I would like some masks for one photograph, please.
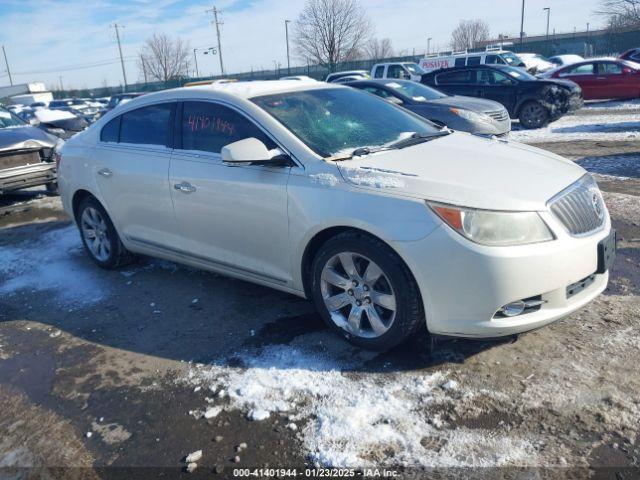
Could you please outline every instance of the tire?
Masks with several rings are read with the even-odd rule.
[[[90,196],[81,201],[76,214],[78,227],[84,248],[87,253],[98,266],[105,269],[114,269],[128,263],[132,260],[132,256],[125,248],[120,239],[111,220],[104,208],[96,198]],[[93,239],[98,238],[98,243]]]
[[[527,101],[521,108],[519,114],[519,118],[520,124],[527,129],[542,128],[549,124],[549,110],[537,101]]]
[[[46,184],[46,189],[48,194],[51,195],[58,195],[59,193],[58,183],[56,182],[51,182]]]
[[[378,351],[388,350],[409,339],[422,328],[426,329],[425,317],[420,293],[412,274],[397,254],[384,243],[366,234],[355,232],[345,232],[330,239],[318,251],[312,264],[312,295],[317,308],[326,324],[334,331],[358,347]]]

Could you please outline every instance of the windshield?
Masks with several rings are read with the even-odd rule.
[[[0,109],[0,128],[5,128],[19,126],[24,126],[26,123],[17,116],[9,111],[4,109]]]
[[[426,73],[426,71],[421,68],[418,64],[414,63],[407,63],[403,65],[408,69],[411,74],[416,75],[422,75]]]
[[[507,65],[514,66],[519,66],[523,64],[522,60],[516,55],[511,52],[507,52],[500,55],[505,61]]]
[[[520,80],[537,80],[536,77],[521,69],[513,67],[504,67],[500,69],[513,77]]]
[[[347,154],[358,148],[367,147],[373,148],[388,145],[408,137],[415,133],[422,135],[436,135],[440,132],[435,126],[422,118],[376,97],[355,89],[345,88],[317,89],[256,97],[251,100],[271,115],[320,156],[327,157]]]
[[[423,101],[440,99],[448,96],[439,91],[416,82],[408,81],[395,81],[385,83],[386,87],[392,88],[398,92],[418,102]]]

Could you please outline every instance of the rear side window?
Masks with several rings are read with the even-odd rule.
[[[565,70],[564,75],[588,75],[594,73],[594,65],[590,63],[591,64],[585,64],[581,65]]]
[[[384,74],[384,66],[380,65],[382,66],[377,66],[374,73],[374,78],[383,78]]]
[[[436,83],[440,85],[455,84],[470,84],[475,83],[475,77],[474,70],[464,70],[462,71],[450,72],[442,73],[436,76]]]
[[[184,103],[181,125],[182,135],[182,149],[187,150],[195,150],[220,153],[223,147],[231,143],[244,139],[253,137],[263,142],[268,149],[276,148],[276,144],[261,130],[244,116],[231,109],[214,103],[193,101]]]
[[[462,57],[463,58],[456,58],[455,61],[455,66],[458,67],[465,66],[466,58]]]
[[[105,142],[118,142],[119,138],[120,116],[118,116],[107,123],[102,129],[100,135],[100,141]]]
[[[136,109],[121,115],[120,140],[121,143],[152,145],[169,145],[169,122],[173,106],[172,102],[163,104],[152,105]]]
[[[598,74],[622,74],[622,66],[618,64],[610,62],[604,62],[598,64]]]
[[[479,56],[475,56],[471,57],[468,57],[467,60],[467,64],[468,66],[473,65],[479,65],[481,62],[481,57]]]

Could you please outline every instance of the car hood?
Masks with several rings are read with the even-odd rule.
[[[56,145],[57,139],[43,131],[37,128],[28,126],[18,127],[0,129],[0,151],[4,151],[39,148],[51,148]]]
[[[431,100],[427,103],[438,105],[442,105],[444,107],[452,107],[470,110],[478,112],[500,111],[504,109],[503,105],[495,101],[463,96],[450,96],[434,100]]]
[[[546,201],[585,174],[585,170],[574,163],[554,154],[518,143],[494,139],[487,139],[455,131],[447,136],[402,149],[385,151],[340,162],[338,167],[345,181],[357,187],[383,191],[390,193],[457,205],[484,209],[522,211],[538,211],[546,209]]]

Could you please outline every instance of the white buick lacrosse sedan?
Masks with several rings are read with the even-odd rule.
[[[101,268],[116,268],[136,253],[168,259],[265,285],[314,300],[326,324],[355,344],[370,349],[388,349],[426,327],[431,334],[490,338],[539,328],[580,308],[604,290],[615,251],[615,234],[596,182],[580,167],[558,156],[529,146],[442,129],[403,109],[356,89],[318,82],[268,81],[176,89],[142,96],[113,111],[67,142],[58,158],[60,190],[65,209],[76,220],[86,251]]]

